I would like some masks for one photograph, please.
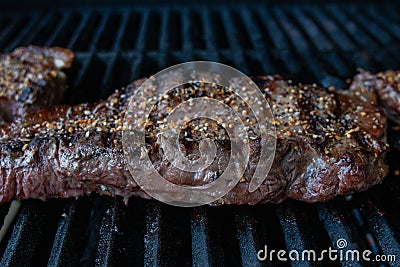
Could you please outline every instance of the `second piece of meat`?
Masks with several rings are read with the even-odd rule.
[[[62,69],[69,68],[74,58],[74,53],[68,49],[57,47],[46,47],[31,46],[18,48],[7,54],[0,54],[0,124],[14,120],[25,116],[41,109],[49,107],[60,103],[67,87],[66,76]]]

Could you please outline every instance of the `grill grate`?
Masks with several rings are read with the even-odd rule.
[[[376,71],[393,68],[400,69],[400,20],[396,11],[400,5],[365,3],[361,4],[295,5],[217,5],[213,7],[199,6],[155,6],[96,8],[81,8],[3,12],[0,16],[0,51],[9,51],[16,47],[31,44],[64,46],[76,51],[77,60],[69,74],[71,87],[64,102],[71,104],[105,98],[116,88],[126,85],[132,80],[153,74],[165,67],[191,60],[211,60],[228,64],[250,75],[280,73],[291,79],[307,82],[317,82],[325,86],[346,86],[344,80],[353,75],[358,67]],[[76,200],[22,201],[22,209],[0,245],[1,265],[32,265],[67,266],[81,264],[85,266],[143,265],[148,266],[215,266],[260,265],[255,253],[265,245],[275,249],[314,249],[318,251],[334,245],[337,239],[344,238],[349,242],[349,249],[370,249],[376,254],[394,254],[400,257],[400,202],[398,177],[390,174],[385,183],[366,192],[345,198],[340,198],[325,204],[307,204],[289,201],[277,206],[269,205],[230,207],[182,209],[140,199],[131,199],[127,208],[121,200],[94,195]],[[398,153],[392,152],[387,156],[393,170],[398,166]],[[10,204],[0,205],[0,220],[5,217]],[[396,133],[391,131],[389,137],[395,142]],[[336,261],[337,265],[350,266],[345,262]],[[305,266],[300,261],[293,266]],[[326,266],[326,262],[311,265]]]

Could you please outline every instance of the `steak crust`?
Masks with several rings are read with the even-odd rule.
[[[376,92],[378,96],[380,103],[385,110],[389,118],[396,123],[400,125],[400,72],[398,71],[388,70],[390,71],[381,72],[375,75],[367,71],[362,71],[357,75],[356,75],[350,88],[353,90],[367,90]]]
[[[30,46],[18,48],[7,54],[0,54],[0,124],[14,120],[37,111],[60,103],[67,87],[65,73],[60,70],[69,68],[74,58],[73,52],[67,49],[58,47],[46,47]]]
[[[384,159],[388,146],[386,142],[386,115],[378,107],[375,92],[355,89],[338,91],[332,88],[327,89],[312,85],[294,84],[278,76],[260,76],[253,79],[260,88],[270,104],[275,117],[274,123],[277,131],[277,146],[273,165],[264,182],[256,191],[250,193],[248,189],[250,180],[259,161],[260,138],[246,111],[242,113],[245,122],[249,118],[249,131],[255,130],[249,139],[250,155],[248,166],[244,175],[235,188],[215,204],[254,204],[262,202],[279,203],[288,197],[307,202],[327,201],[335,196],[361,191],[381,182],[388,172]],[[54,197],[64,198],[80,196],[94,192],[105,195],[120,195],[126,200],[132,196],[150,197],[138,187],[128,170],[121,143],[123,127],[123,120],[130,97],[143,80],[139,80],[114,93],[106,100],[91,104],[82,104],[74,106],[59,106],[38,112],[1,128],[0,149],[0,203],[15,199],[38,198],[43,200]],[[178,185],[202,185],[217,179],[229,159],[230,146],[224,137],[224,132],[217,130],[209,134],[217,146],[217,157],[211,165],[199,173],[179,173],[166,159],[155,136],[150,133],[157,129],[156,122],[172,108],[189,97],[196,87],[196,96],[212,96],[232,106],[239,105],[227,91],[211,89],[209,84],[196,83],[185,85],[170,96],[159,100],[156,110],[151,114],[146,139],[150,157],[155,167],[164,178]],[[188,125],[186,130],[190,136],[182,141],[188,157],[198,155],[198,142],[205,133],[196,131],[195,126]],[[238,85],[242,82],[235,80]]]

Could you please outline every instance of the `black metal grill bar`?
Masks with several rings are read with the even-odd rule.
[[[38,22],[38,23],[31,25],[32,27],[21,40],[15,40],[15,42],[10,45],[9,48],[10,50],[14,48],[17,44],[18,43],[26,44],[27,45],[31,43],[35,37],[36,36],[40,33],[40,31],[46,27],[46,25],[50,24],[50,21],[54,15],[55,14],[48,13],[50,14],[44,14],[44,17],[41,17]]]
[[[160,21],[159,25],[160,29],[159,35],[158,33],[157,36],[159,39],[158,45],[158,49],[155,50],[157,50],[164,53],[170,49],[170,41],[173,41],[169,39],[169,32],[173,30],[169,27],[170,14],[170,10],[168,9],[164,9],[164,10],[160,12],[161,18],[160,17]],[[149,27],[148,32],[152,31],[151,27],[150,29]],[[154,21],[151,25],[155,25]]]
[[[332,43],[327,37],[325,32],[321,31],[313,21],[300,9],[292,9],[290,13],[295,19],[298,24],[304,29],[304,33],[307,35],[311,42],[317,50],[323,52],[331,51],[335,48],[334,47]]]
[[[232,13],[227,10],[222,10],[221,15],[222,24],[224,27],[224,32],[231,51],[236,51],[234,54],[235,56],[233,60],[235,64],[233,65],[238,66],[240,66],[239,70],[245,73],[248,73],[247,65],[245,63],[243,56],[243,44],[239,43],[240,33],[235,31],[238,29],[234,26],[232,19],[233,18]],[[247,38],[246,42],[250,42]],[[240,19],[240,17],[239,17],[235,19]]]
[[[191,219],[191,225],[192,247],[192,262],[194,266],[211,266],[215,265],[215,259],[211,258],[213,246],[210,240],[210,236],[208,217],[204,209],[197,209],[192,212]],[[219,259],[219,263],[223,263],[223,260]]]
[[[343,32],[334,21],[327,16],[323,9],[314,9],[310,8],[306,10],[308,14],[311,14],[315,19],[317,23],[330,38],[332,41],[335,50],[338,48],[344,51],[352,51],[356,50],[354,42]]]
[[[50,266],[77,266],[80,262],[81,254],[84,248],[84,238],[86,230],[84,226],[88,223],[90,211],[87,199],[81,199],[77,201],[71,200],[67,202],[64,211],[61,215],[61,218],[58,224],[56,233],[55,234],[54,242],[50,254],[49,259],[47,264]]]
[[[205,42],[206,42],[206,50],[211,51],[217,51],[216,42],[215,36],[214,35],[212,31],[213,27],[212,23],[211,22],[211,17],[212,17],[209,11],[210,10],[204,9],[206,10],[202,10],[201,15],[203,29]]]
[[[15,29],[19,29],[19,25],[22,25],[23,23],[21,20],[21,19],[14,18],[11,22],[8,23],[8,27],[3,28],[2,32],[0,34],[0,44],[3,48],[4,47],[6,46],[4,44],[11,38],[12,38],[13,33],[15,33]]]
[[[57,37],[58,36],[63,32],[63,30],[66,26],[71,15],[69,12],[67,12],[61,15],[57,13],[56,17],[59,21],[59,22],[55,28],[52,24],[48,25],[49,26],[51,27],[49,36],[48,37],[45,43],[45,45],[50,46],[54,44]],[[35,38],[35,41],[39,42],[43,42],[43,39],[39,38]],[[61,19],[58,17],[61,16]]]
[[[254,232],[255,227],[254,223],[249,216],[240,214],[235,217],[236,229],[236,233],[239,245],[242,262],[249,266],[261,266],[261,262],[255,256],[260,248],[260,244],[256,244],[255,236],[257,235]]]
[[[286,207],[277,207],[277,213],[284,232],[283,232],[286,244],[287,251],[295,250],[302,251],[306,249],[304,237],[300,233],[300,229],[296,218],[294,212]],[[293,262],[291,266],[301,266],[305,263],[301,262]]]
[[[143,10],[142,14],[141,12],[142,19],[140,23],[140,26],[136,41],[136,50],[140,52],[141,51],[145,50],[146,40],[146,35],[149,21],[149,17],[150,15],[148,10]]]
[[[99,232],[99,236],[96,256],[95,261],[96,266],[115,266],[119,264],[123,261],[123,257],[124,251],[123,252],[124,245],[118,237],[119,234],[121,234],[120,229],[122,222],[118,220],[122,220],[127,218],[123,215],[124,209],[121,205],[124,205],[119,201],[114,201],[113,205],[108,209],[102,219],[101,226]]]
[[[90,43],[89,51],[95,51],[97,48],[98,42],[102,33],[105,29],[106,24],[110,16],[109,12],[105,12],[107,13],[99,14],[100,17],[101,15],[100,22],[95,27],[95,31],[93,35],[92,36],[92,40],[88,43]]]
[[[249,66],[249,73],[252,73],[254,75],[259,75],[262,70],[265,73],[272,73],[276,72],[274,68],[270,58],[270,54],[265,50],[269,50],[262,44],[266,42],[262,35],[261,30],[254,20],[250,10],[246,9],[242,9],[237,11],[243,19],[245,30],[247,32],[250,39],[251,43],[254,48],[259,53],[252,53],[244,60]],[[261,68],[251,68],[258,63]]]
[[[389,44],[393,40],[390,36],[386,31],[386,26],[385,28],[381,28],[381,27],[377,25],[374,19],[368,19],[365,15],[361,16],[354,16],[354,14],[360,14],[365,12],[359,8],[354,6],[350,6],[349,9],[345,10],[347,16],[349,17],[357,23],[358,27],[362,29],[363,30],[374,39],[379,46],[385,46]],[[365,27],[368,25],[368,28]]]
[[[0,244],[0,249],[3,255],[0,261],[1,266],[20,266],[30,262],[36,261],[39,264],[46,264],[54,238],[55,229],[53,224],[48,220],[51,218],[58,218],[60,210],[54,209],[54,201],[48,204],[38,201],[22,202],[22,206],[18,217],[6,236]]]
[[[191,29],[192,27],[196,27],[198,25],[194,25],[192,18],[190,16],[189,9],[185,8],[181,10],[181,15],[182,27],[181,31],[182,41],[182,51],[184,51],[184,53],[191,54],[193,50],[193,44],[190,39],[191,35]],[[203,37],[199,36],[198,36],[199,39]]]
[[[367,216],[367,221],[372,232],[375,238],[374,239],[379,245],[385,255],[400,255],[400,244],[396,239],[392,230],[384,216],[379,215],[379,210],[374,208],[374,214]],[[391,263],[393,267],[397,263]]]
[[[4,255],[0,262],[2,266],[7,266],[13,264],[17,264],[22,265],[26,262],[32,261],[38,245],[39,241],[39,237],[43,231],[43,227],[44,221],[41,215],[37,216],[34,212],[31,205],[24,205],[20,215],[15,223],[13,231],[4,252]],[[35,231],[31,231],[32,223],[34,223],[36,227]],[[28,235],[29,236],[30,243],[24,241],[28,239]]]
[[[330,7],[328,10],[337,20],[348,34],[357,44],[360,50],[365,50],[370,52],[370,56],[373,56],[375,60],[374,64],[378,65],[378,68],[383,68],[382,62],[384,62],[394,65],[395,61],[391,58],[384,54],[383,50],[379,46],[375,41],[359,28],[353,20],[345,16],[341,9],[334,7]]]
[[[89,18],[92,12],[89,11],[84,13],[81,19],[80,24],[73,29],[73,34],[70,39],[67,46],[66,47],[70,49],[72,49],[75,45],[81,33],[85,30],[85,26],[87,25]]]
[[[102,85],[101,92],[101,98],[105,99],[108,95],[108,91],[107,88],[111,88],[110,83],[111,85],[112,79],[112,73],[114,70],[116,66],[115,65],[119,56],[119,54],[116,50],[115,52],[101,54],[100,57],[102,61],[106,63],[105,65],[105,69],[104,74],[101,85]]]
[[[366,32],[366,35],[370,35],[372,40],[376,40],[377,43],[380,43],[378,47],[389,47],[391,38],[388,35],[384,29],[381,29],[371,20],[366,19],[364,16],[356,16],[355,15],[354,20],[360,30]],[[398,52],[397,54],[395,50],[393,53],[391,49],[386,49],[386,51],[382,50],[381,53],[378,53],[379,56],[382,56],[382,61],[384,62],[388,62],[386,58],[391,58],[395,59],[392,62],[394,67],[396,68],[400,67],[398,62],[399,58]],[[366,23],[368,23],[368,28],[365,27]]]
[[[352,250],[359,249],[359,246],[357,244],[357,240],[354,240],[351,230],[347,222],[344,220],[345,216],[341,210],[336,207],[332,207],[331,205],[318,205],[318,213],[320,220],[324,222],[325,229],[333,229],[330,231],[328,231],[328,234],[332,243],[332,247],[336,249],[337,247],[336,242],[340,239],[345,239],[348,243],[347,249]],[[349,263],[345,261],[343,261],[340,263],[344,266],[363,266],[358,262],[353,262]]]
[[[15,33],[14,37],[4,48],[5,51],[10,51],[16,47],[14,46],[16,46],[21,43],[24,37],[29,34],[40,20],[41,18],[41,14],[34,14],[28,21],[27,19],[27,24],[23,25],[21,25],[21,27],[18,32],[19,33]]]
[[[111,41],[113,42],[112,51],[116,52],[120,50],[122,39],[123,41],[123,36],[126,31],[127,31],[127,27],[128,23],[129,15],[128,11],[126,11],[122,13],[122,15],[121,22],[117,30],[117,32],[115,38]]]
[[[336,79],[328,74],[321,65],[320,61],[316,60],[316,56],[315,52],[309,52],[312,50],[312,46],[310,46],[301,32],[298,28],[296,24],[292,23],[283,10],[276,8],[273,10],[277,20],[283,31],[287,33],[288,37],[295,52],[295,57],[291,60],[297,60],[303,63],[302,69],[304,70],[308,69],[308,72],[304,73],[305,81],[309,82],[317,80],[325,86],[324,82],[328,79],[330,81]]]
[[[385,16],[370,6],[365,8],[364,7],[361,11],[361,12],[365,12],[366,10],[366,15],[369,19],[374,20],[380,25],[380,27],[385,29],[389,31],[390,33],[395,39],[400,40],[400,27],[394,23],[393,23]]]

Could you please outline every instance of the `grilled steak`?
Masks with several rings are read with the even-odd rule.
[[[400,71],[387,71],[376,74],[372,74],[366,71],[362,71],[360,74],[356,75],[350,88],[354,90],[365,90],[374,91],[377,93],[380,103],[387,113],[389,118],[400,125]]]
[[[308,202],[326,201],[337,195],[343,195],[364,190],[382,181],[388,170],[383,160],[388,149],[386,142],[386,116],[377,106],[376,94],[369,91],[337,91],[333,88],[327,89],[312,85],[295,85],[277,76],[262,76],[254,79],[271,104],[275,117],[274,123],[277,130],[277,147],[273,165],[263,184],[253,194],[248,191],[249,182],[258,163],[260,144],[257,128],[247,110],[229,91],[208,84],[194,83],[180,87],[159,101],[150,117],[146,139],[150,157],[159,173],[173,183],[183,185],[202,185],[213,181],[223,172],[229,157],[230,146],[223,129],[213,126],[210,122],[196,121],[201,124],[209,123],[210,132],[190,124],[184,129],[185,135],[181,142],[189,158],[198,155],[198,141],[205,135],[214,140],[217,147],[217,156],[213,163],[200,173],[183,173],[174,168],[165,158],[156,137],[157,121],[165,116],[169,110],[190,97],[209,96],[247,111],[241,113],[244,121],[248,122],[250,153],[249,163],[243,178],[220,202],[228,204],[255,204],[261,202],[279,203],[288,197]],[[141,191],[128,171],[121,144],[122,122],[129,98],[142,81],[136,81],[126,88],[117,91],[106,100],[91,104],[83,104],[75,106],[60,106],[44,110],[1,128],[0,151],[0,202],[16,199],[36,198],[43,199],[54,197],[64,198],[84,195],[93,192],[108,195],[119,195],[126,199],[132,196],[150,197]],[[240,86],[241,80],[235,81]]]
[[[12,121],[16,118],[30,114],[40,109],[49,107],[60,102],[66,88],[66,75],[60,70],[64,68],[69,68],[75,55],[70,50],[57,47],[42,47],[30,46],[15,49],[14,51],[8,54],[0,54],[0,124],[5,121]]]

